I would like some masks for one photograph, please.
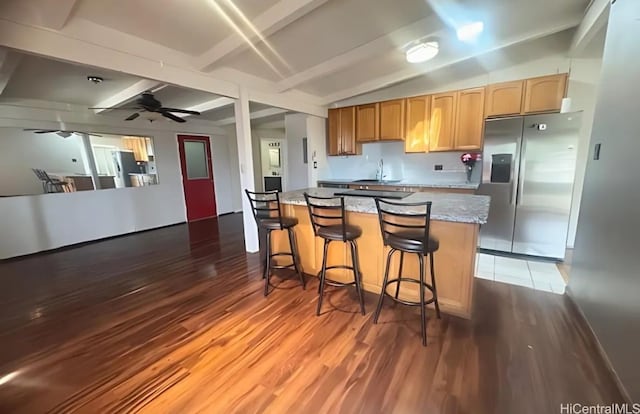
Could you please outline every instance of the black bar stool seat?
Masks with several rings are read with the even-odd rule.
[[[298,219],[294,217],[285,217],[281,217],[281,222],[276,218],[264,218],[260,219],[259,224],[262,228],[269,230],[279,230],[284,229],[288,229],[293,227],[298,224]]]
[[[298,219],[294,217],[287,217],[282,215],[278,191],[264,192],[252,192],[245,189],[246,193],[251,205],[253,214],[258,228],[266,232],[266,248],[263,278],[265,279],[264,292],[264,296],[268,296],[269,290],[271,269],[288,269],[293,268],[299,277],[302,284],[302,288],[305,289],[305,279],[300,266],[297,246],[293,229],[298,223]],[[290,247],[290,252],[278,252],[272,253],[271,248],[271,232],[278,230],[287,230]],[[293,263],[285,265],[277,265],[272,262],[272,258],[281,256],[290,256]]]
[[[374,317],[374,324],[377,323],[384,299],[387,296],[399,303],[410,306],[420,306],[421,314],[421,322],[422,344],[426,347],[426,315],[425,306],[434,303],[437,317],[440,318],[440,312],[437,294],[434,266],[434,254],[439,248],[439,241],[430,234],[430,228],[431,202],[409,203],[401,203],[388,201],[376,198],[375,200],[378,211],[380,226],[384,245],[391,248],[387,256],[382,288]],[[402,277],[404,253],[417,255],[419,262],[419,279]],[[418,284],[420,301],[412,301],[399,298],[399,289],[402,282]],[[397,278],[389,279],[390,262],[395,252],[400,252],[400,259]],[[425,281],[424,257],[429,256],[431,283]],[[387,291],[388,285],[395,285],[395,295],[390,295]],[[425,289],[432,294],[429,299],[425,298]]]
[[[320,227],[317,232],[317,235],[322,238],[331,240],[336,241],[350,241],[354,240],[358,238],[362,235],[362,229],[357,226],[345,224],[344,235],[343,230],[341,225],[332,225],[324,227]]]
[[[317,276],[320,282],[318,289],[319,297],[316,314],[320,315],[323,299],[325,285],[340,287],[355,285],[359,299],[361,312],[364,316],[365,311],[358,254],[356,241],[362,234],[362,228],[347,223],[344,205],[344,197],[322,197],[312,196],[305,192],[304,196],[307,204],[315,236],[324,238],[324,245],[322,267]],[[350,244],[352,266],[342,264],[338,265],[327,266],[328,247],[330,243],[337,241]],[[353,282],[341,282],[326,278],[327,269],[347,269],[353,272],[354,278]]]

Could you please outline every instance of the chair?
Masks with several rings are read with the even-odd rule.
[[[322,197],[312,196],[305,192],[304,195],[308,208],[311,221],[315,236],[323,238],[324,244],[322,268],[318,276],[320,281],[319,288],[319,297],[316,314],[320,315],[322,304],[325,284],[338,287],[355,285],[360,304],[361,314],[365,315],[365,309],[359,267],[358,251],[356,241],[363,233],[360,227],[347,224],[344,203],[344,197]],[[341,265],[327,266],[328,245],[334,241],[349,243],[352,260],[352,266]],[[327,279],[326,274],[327,270],[338,268],[352,270],[354,277],[354,282],[344,283]]]
[[[263,278],[265,279],[264,296],[268,296],[271,269],[277,269],[294,268],[301,281],[303,289],[305,288],[305,279],[299,264],[297,247],[294,234],[293,229],[298,223],[297,217],[284,217],[281,213],[279,196],[279,192],[252,192],[245,189],[246,193],[251,205],[253,214],[259,229],[266,231],[266,249],[264,271]],[[271,252],[271,232],[275,230],[286,230],[288,233],[290,248],[290,252]],[[276,265],[272,263],[272,258],[278,256],[292,256],[292,264],[286,265]]]
[[[374,318],[376,324],[382,308],[384,297],[388,296],[397,302],[411,306],[420,306],[421,314],[421,322],[422,344],[426,347],[426,314],[425,305],[434,303],[437,317],[440,318],[440,311],[437,294],[434,267],[434,253],[439,247],[439,241],[430,235],[431,202],[403,203],[387,201],[376,197],[375,201],[378,212],[381,232],[384,245],[391,247],[387,256],[382,288]],[[402,276],[404,253],[417,254],[420,268],[419,280]],[[399,290],[401,282],[415,283],[420,285],[419,302],[404,300],[399,297]],[[390,263],[393,255],[396,251],[400,251],[400,259],[397,277],[389,280]],[[431,284],[425,283],[424,256],[429,256],[431,279]],[[395,293],[392,297],[387,291],[387,287],[395,283]],[[430,299],[425,300],[425,289],[429,290],[432,294]]]
[[[42,184],[44,193],[70,192],[69,182],[61,181],[56,179],[52,179],[44,170],[32,168],[32,170],[41,182]]]

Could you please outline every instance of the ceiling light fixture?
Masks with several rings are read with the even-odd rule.
[[[103,82],[103,78],[98,76],[90,75],[88,77],[87,75],[87,80],[95,84],[99,84],[99,83]]]
[[[460,41],[467,42],[472,42],[476,40],[479,35],[483,32],[484,26],[483,21],[478,21],[476,22],[470,23],[459,27],[457,30],[457,36]]]
[[[407,62],[412,63],[419,63],[427,61],[433,58],[438,54],[439,50],[439,45],[437,41],[430,41],[428,42],[420,43],[416,45],[409,48],[406,52],[406,58]]]

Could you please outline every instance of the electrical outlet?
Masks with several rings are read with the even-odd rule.
[[[314,161],[313,164],[313,168],[316,169],[318,168],[317,161]]]
[[[437,165],[434,165],[434,170],[437,171],[442,171],[443,169],[443,165],[439,164],[435,164]]]

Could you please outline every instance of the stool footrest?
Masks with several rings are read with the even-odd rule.
[[[426,288],[432,293],[432,297],[429,299],[424,301],[425,305],[433,303],[436,301],[436,298],[434,290],[432,286],[426,283],[422,283],[418,280],[411,278],[405,278],[401,277],[389,280],[388,280],[386,284],[382,290],[383,294],[389,297],[395,301],[402,304],[409,306],[421,306],[422,304],[420,301],[416,302],[412,301],[408,301],[401,299],[397,298],[393,295],[388,293],[386,289],[389,285],[394,284],[401,282],[405,282],[412,283],[420,285],[424,288]]]
[[[356,284],[356,282],[355,281],[349,282],[340,282],[326,278],[326,275],[325,278],[325,283],[331,286],[338,287],[343,287],[352,286]],[[326,267],[326,271],[333,269],[342,269],[354,271],[352,266],[342,265],[335,265],[333,266]],[[317,273],[318,280],[319,279],[320,279],[322,271],[321,271]]]

